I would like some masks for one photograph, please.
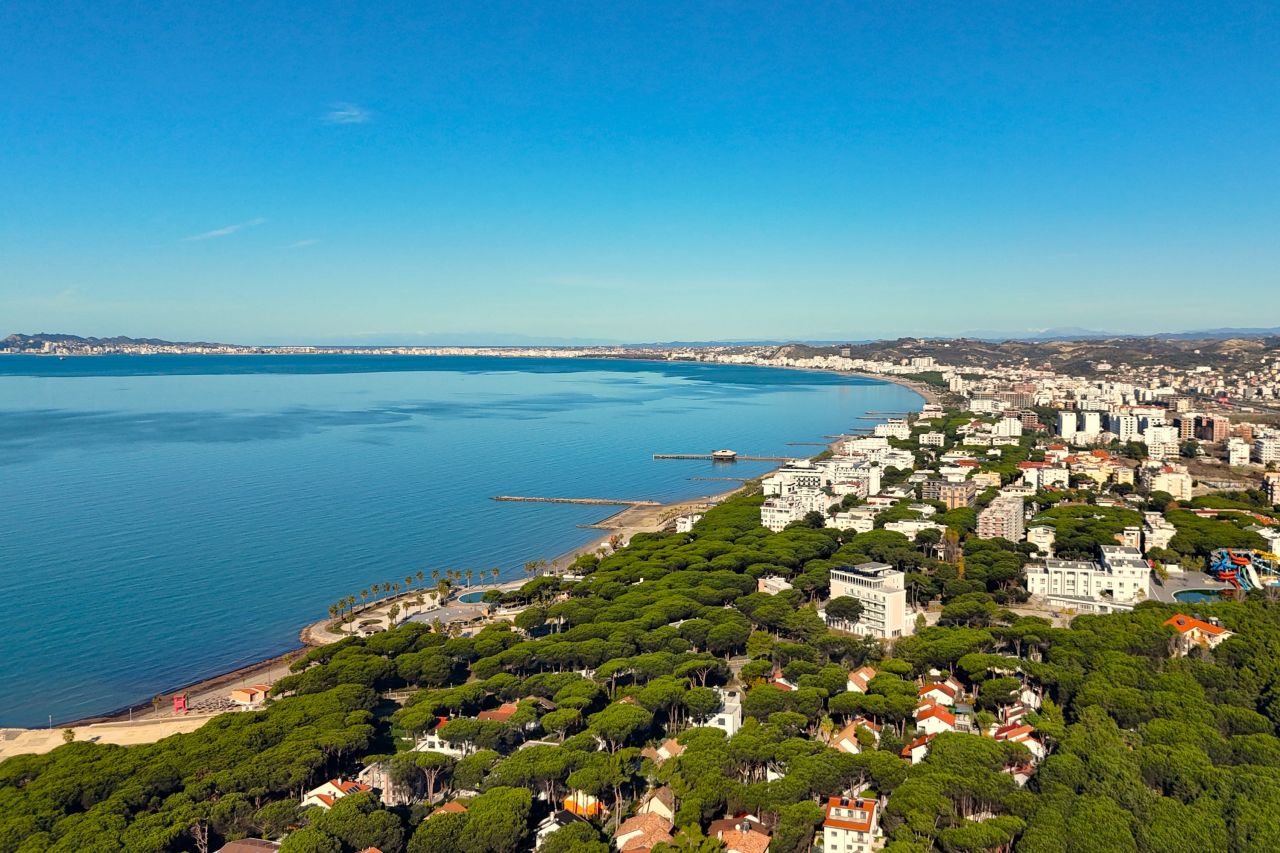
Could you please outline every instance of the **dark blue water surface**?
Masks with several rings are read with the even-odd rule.
[[[613,513],[608,507],[493,502],[498,494],[673,500],[719,492],[732,484],[689,479],[700,476],[755,476],[770,464],[652,460],[653,452],[707,452],[724,446],[752,455],[809,454],[818,448],[787,447],[857,426],[863,412],[917,409],[921,398],[901,386],[835,375],[752,367],[603,360],[308,355],[304,356],[137,356],[64,358],[0,356],[0,600],[5,601],[6,625],[0,636],[0,725],[41,724],[103,712],[293,647],[302,624],[321,618],[336,599],[420,570],[500,567],[505,578],[519,577],[525,560],[554,557],[600,534],[577,526]]]

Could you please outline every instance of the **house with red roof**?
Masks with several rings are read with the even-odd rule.
[[[870,853],[877,845],[879,833],[878,819],[879,815],[878,801],[872,798],[850,797],[833,797],[828,800],[823,826],[823,850],[842,853]]]
[[[339,779],[332,779],[309,791],[305,794],[301,802],[301,807],[315,806],[327,810],[338,800],[351,794],[367,792],[373,789],[368,785],[353,781],[346,781]]]
[[[753,815],[744,813],[735,816],[711,822],[707,830],[707,837],[721,840],[725,845],[725,853],[766,853],[772,836],[762,822]]]
[[[944,707],[930,701],[917,706],[914,712],[916,730],[928,734],[939,734],[945,732],[952,732],[956,730],[957,720],[956,716]]]
[[[877,671],[872,667],[864,665],[858,669],[850,672],[847,679],[846,688],[848,692],[863,693],[867,691],[870,681],[877,675]]]
[[[923,702],[932,702],[939,705],[954,706],[958,698],[962,695],[962,691],[951,683],[945,682],[940,682],[921,685],[918,689],[918,698]]]
[[[614,836],[614,843],[618,850],[627,853],[643,853],[650,850],[659,843],[670,843],[673,839],[672,835],[673,825],[671,821],[655,813],[643,813],[628,819],[619,826]]]
[[[834,735],[830,743],[833,748],[851,754],[859,754],[863,748],[857,739],[858,729],[865,729],[872,735],[875,741],[879,741],[881,726],[864,717],[858,717]]]
[[[476,717],[477,720],[484,720],[502,722],[507,722],[518,710],[517,703],[507,702],[494,709],[479,712]]]
[[[994,733],[994,739],[998,741],[1006,741],[1020,744],[1027,748],[1036,761],[1043,760],[1046,754],[1045,749],[1036,732],[1035,728],[1020,721],[998,727]]]
[[[1178,656],[1185,656],[1193,647],[1213,648],[1235,634],[1215,621],[1205,621],[1194,617],[1179,613],[1168,619],[1163,624],[1170,626],[1177,632],[1174,654]]]
[[[934,734],[927,734],[916,738],[902,748],[900,752],[901,757],[910,761],[913,765],[919,763],[924,760],[928,753],[930,743],[938,736]]]

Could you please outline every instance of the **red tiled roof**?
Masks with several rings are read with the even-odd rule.
[[[856,670],[850,672],[847,680],[859,686],[865,690],[871,680],[877,675],[877,671],[873,668],[869,666],[863,666]]]
[[[726,853],[766,853],[771,840],[771,836],[755,830],[742,831],[735,829],[722,832],[719,837],[724,842]]]
[[[905,746],[900,752],[901,757],[909,758],[913,750],[919,747],[927,744],[938,736],[935,734],[927,734],[916,738]]]
[[[623,823],[615,833],[615,840],[631,834],[636,836],[619,843],[619,850],[634,851],[651,848],[660,842],[668,842],[672,840],[670,832],[673,826],[669,820],[652,812],[634,816]]]
[[[954,727],[956,722],[955,715],[947,711],[942,707],[932,703],[926,705],[917,707],[915,717],[917,722],[924,719],[933,718],[941,720],[949,727]]]
[[[331,780],[330,783],[336,787],[346,795],[370,791],[373,789],[370,786],[356,781],[351,781]]]
[[[871,832],[874,820],[875,810],[877,805],[876,801],[867,799],[831,797],[828,801],[824,826],[829,827],[864,832]],[[842,816],[832,817],[832,811],[838,809],[853,809],[863,811],[866,816],[864,820],[859,820],[851,816]]]
[[[1228,632],[1225,628],[1182,614],[1177,614],[1167,620],[1162,624],[1173,626],[1179,633],[1184,633],[1197,629],[1205,633],[1218,636]]]
[[[999,728],[995,732],[993,737],[997,740],[1005,740],[1020,741],[1035,733],[1035,729],[1031,726],[1027,724],[1019,722],[1014,722]]]
[[[922,685],[918,690],[918,695],[924,695],[936,689],[938,689],[952,699],[956,697],[957,691],[954,687],[943,682],[939,682]]]
[[[518,709],[518,705],[514,703],[504,703],[499,708],[485,711],[478,713],[476,718],[479,720],[486,720],[502,722],[506,722],[510,717],[514,715]]]

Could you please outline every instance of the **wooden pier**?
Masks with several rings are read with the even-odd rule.
[[[661,506],[661,502],[648,500],[603,499],[595,498],[578,498],[498,495],[491,498],[496,501],[509,502],[534,502],[583,505],[627,506]]]
[[[711,460],[715,457],[711,454],[653,454],[653,459],[658,460]],[[735,461],[753,461],[786,462],[793,461],[796,457],[766,456],[754,456],[736,455]]]

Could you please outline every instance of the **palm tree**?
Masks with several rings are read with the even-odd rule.
[[[406,576],[404,579],[404,585],[406,590],[412,586],[413,580],[413,576]]]
[[[396,618],[401,609],[399,604],[392,604],[388,611],[388,630],[395,626],[396,622]]]
[[[329,615],[331,619],[335,619],[340,611],[336,604],[331,604],[328,608]]]
[[[500,576],[500,569],[497,567],[493,567],[490,572],[494,581],[497,582]]]
[[[361,590],[359,594],[363,604],[368,601],[370,595],[369,590],[365,589],[366,590]]]
[[[420,584],[424,582],[425,578],[425,572],[419,569],[416,573],[416,579]]]
[[[438,582],[440,575],[440,569],[436,568],[431,571],[431,577],[434,582]]]
[[[469,587],[472,581],[474,572],[470,567],[466,571],[467,586]]]
[[[347,597],[346,601],[348,608],[348,620],[349,622],[353,615],[353,610],[355,602],[355,595],[351,595]]]

